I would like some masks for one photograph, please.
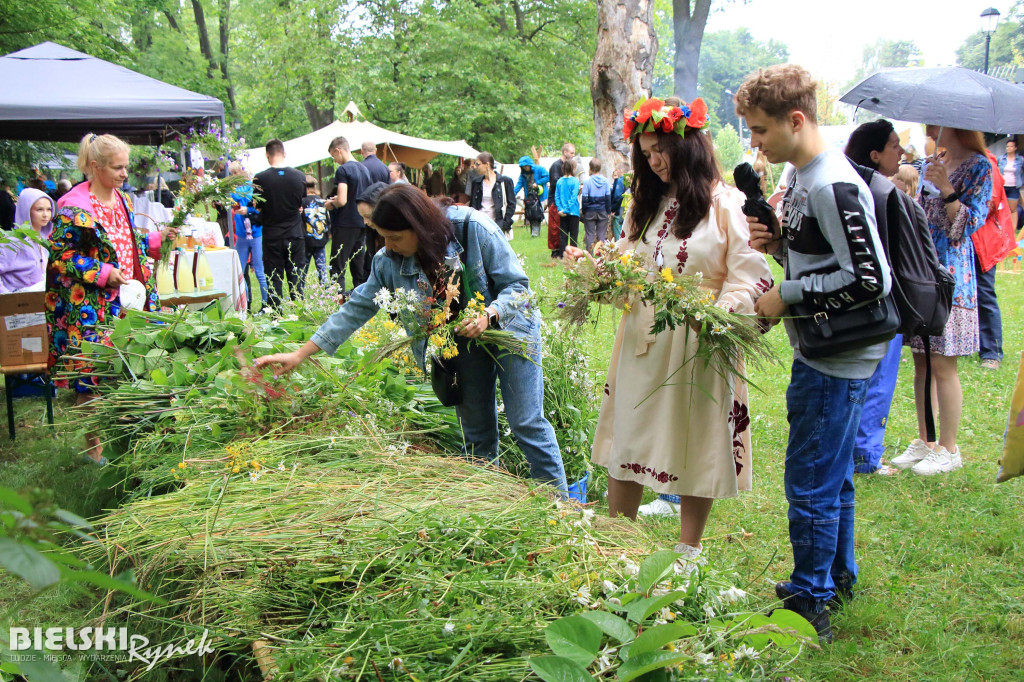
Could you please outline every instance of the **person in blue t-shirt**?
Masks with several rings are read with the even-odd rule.
[[[555,203],[559,217],[559,248],[552,254],[552,258],[561,258],[567,245],[576,246],[578,238],[580,211],[579,199],[580,183],[574,174],[575,170],[575,160],[567,159],[562,162],[562,174],[556,186],[555,195]]]

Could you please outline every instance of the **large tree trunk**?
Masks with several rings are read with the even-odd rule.
[[[191,0],[195,20],[197,29],[201,52],[208,62],[207,72],[209,78],[213,79],[216,69],[216,61],[213,53],[205,18],[205,14],[200,0]]]
[[[220,53],[219,60],[221,73],[226,85],[232,116],[237,115],[237,107],[234,87],[229,75],[229,42],[230,20],[231,0],[220,0],[219,7],[219,43]]]
[[[675,52],[673,83],[675,94],[688,102],[696,97],[699,55],[703,36],[712,0],[673,0],[673,21]],[[693,6],[691,13],[691,2]]]
[[[611,179],[616,163],[628,161],[629,145],[623,138],[623,115],[641,96],[650,94],[657,43],[653,22],[653,0],[597,0],[598,35],[596,51],[591,65],[590,84],[594,110],[595,134],[595,156],[601,160],[604,174]]]

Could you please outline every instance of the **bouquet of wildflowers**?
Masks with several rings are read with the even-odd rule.
[[[776,361],[775,354],[764,337],[755,317],[736,313],[717,304],[715,292],[703,287],[703,274],[675,275],[669,267],[652,273],[644,258],[631,250],[620,254],[613,244],[599,244],[595,260],[579,260],[566,274],[564,300],[558,304],[558,318],[574,324],[582,324],[591,319],[591,304],[614,304],[627,313],[639,302],[654,308],[654,322],[650,331],[654,334],[688,324],[698,336],[698,347],[693,359],[700,358],[720,373],[737,374],[737,362],[741,355],[756,364]]]
[[[427,339],[427,357],[436,356],[442,359],[456,358],[459,353],[455,338],[455,330],[466,321],[485,315],[484,296],[478,291],[457,315],[452,311],[452,304],[458,301],[460,293],[456,278],[452,276],[449,280],[444,293],[441,297],[423,295],[417,291],[401,288],[395,290],[381,289],[373,299],[381,310],[395,317],[407,330],[409,336],[388,340],[377,349],[377,359],[397,352],[416,340]],[[474,341],[496,351],[498,356],[508,353],[527,356],[530,349],[526,341],[507,331],[488,328]]]
[[[188,217],[202,204],[212,201],[230,202],[232,193],[241,185],[249,181],[244,175],[234,176],[230,175],[224,178],[209,177],[186,171],[181,180],[181,189],[178,195],[178,202],[168,227],[180,230],[184,225]],[[161,242],[160,264],[168,264],[175,247],[174,240],[167,240]]]

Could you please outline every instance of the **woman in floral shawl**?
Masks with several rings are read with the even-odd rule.
[[[130,148],[116,136],[88,134],[80,141],[78,167],[88,179],[60,198],[51,242],[47,274],[46,315],[50,339],[49,360],[51,374],[70,372],[80,375],[73,379],[56,379],[55,384],[61,388],[72,388],[78,392],[77,405],[90,401],[99,379],[90,375],[91,367],[75,359],[85,341],[103,343],[107,340],[97,326],[114,320],[121,311],[120,287],[133,279],[145,285],[147,311],[160,308],[151,272],[146,262],[147,255],[158,257],[162,238],[173,238],[173,234],[141,233],[135,230],[131,198],[120,189],[127,176]],[[98,437],[87,433],[87,457],[98,465],[106,464]]]

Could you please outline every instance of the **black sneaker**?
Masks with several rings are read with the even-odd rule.
[[[854,598],[854,594],[848,583],[841,585],[837,585],[835,594],[827,603],[828,608],[834,610],[838,610],[850,602]],[[777,597],[785,603],[788,609],[793,602],[793,598],[797,595],[790,590],[790,584],[787,582],[778,582],[775,586],[775,590]]]

